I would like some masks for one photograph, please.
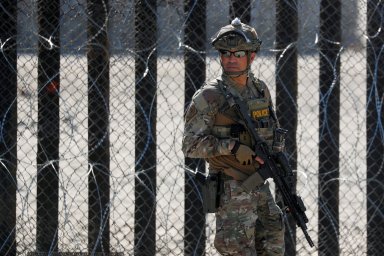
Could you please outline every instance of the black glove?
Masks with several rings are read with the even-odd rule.
[[[255,152],[249,147],[246,145],[242,144],[237,141],[236,142],[231,151],[231,152],[242,165],[248,165],[252,164],[253,160],[255,156]]]
[[[258,172],[263,179],[265,180],[272,177],[272,174],[268,168],[263,164],[263,166],[262,164],[258,170]]]

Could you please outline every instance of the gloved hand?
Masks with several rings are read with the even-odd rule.
[[[255,157],[255,153],[251,148],[246,145],[242,144],[237,141],[236,142],[231,151],[231,152],[242,165],[250,165]]]
[[[265,165],[261,165],[259,169],[258,168],[258,172],[263,179],[265,180],[272,177],[272,174],[268,168],[267,169]]]

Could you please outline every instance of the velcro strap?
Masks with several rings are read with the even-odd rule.
[[[231,127],[229,126],[213,126],[212,130],[212,134],[220,138],[229,138],[231,134]]]
[[[240,124],[234,124],[230,125],[224,125],[226,126],[217,125],[213,126],[212,131],[213,135],[214,135],[221,138],[230,137],[235,138],[239,138],[240,134],[245,133],[246,133],[246,130],[244,126]]]

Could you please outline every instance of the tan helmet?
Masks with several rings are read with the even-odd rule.
[[[260,48],[261,42],[254,28],[248,25],[241,22],[239,18],[235,18],[230,24],[223,27],[212,37],[211,42],[214,48],[218,50],[224,50],[235,51],[242,50],[254,52],[258,52]]]

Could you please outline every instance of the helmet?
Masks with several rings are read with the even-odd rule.
[[[239,18],[235,18],[230,24],[223,27],[212,37],[211,42],[214,48],[218,50],[225,50],[234,51],[243,50],[247,51],[258,52],[260,48],[261,42],[254,28],[248,25],[241,22]]]

